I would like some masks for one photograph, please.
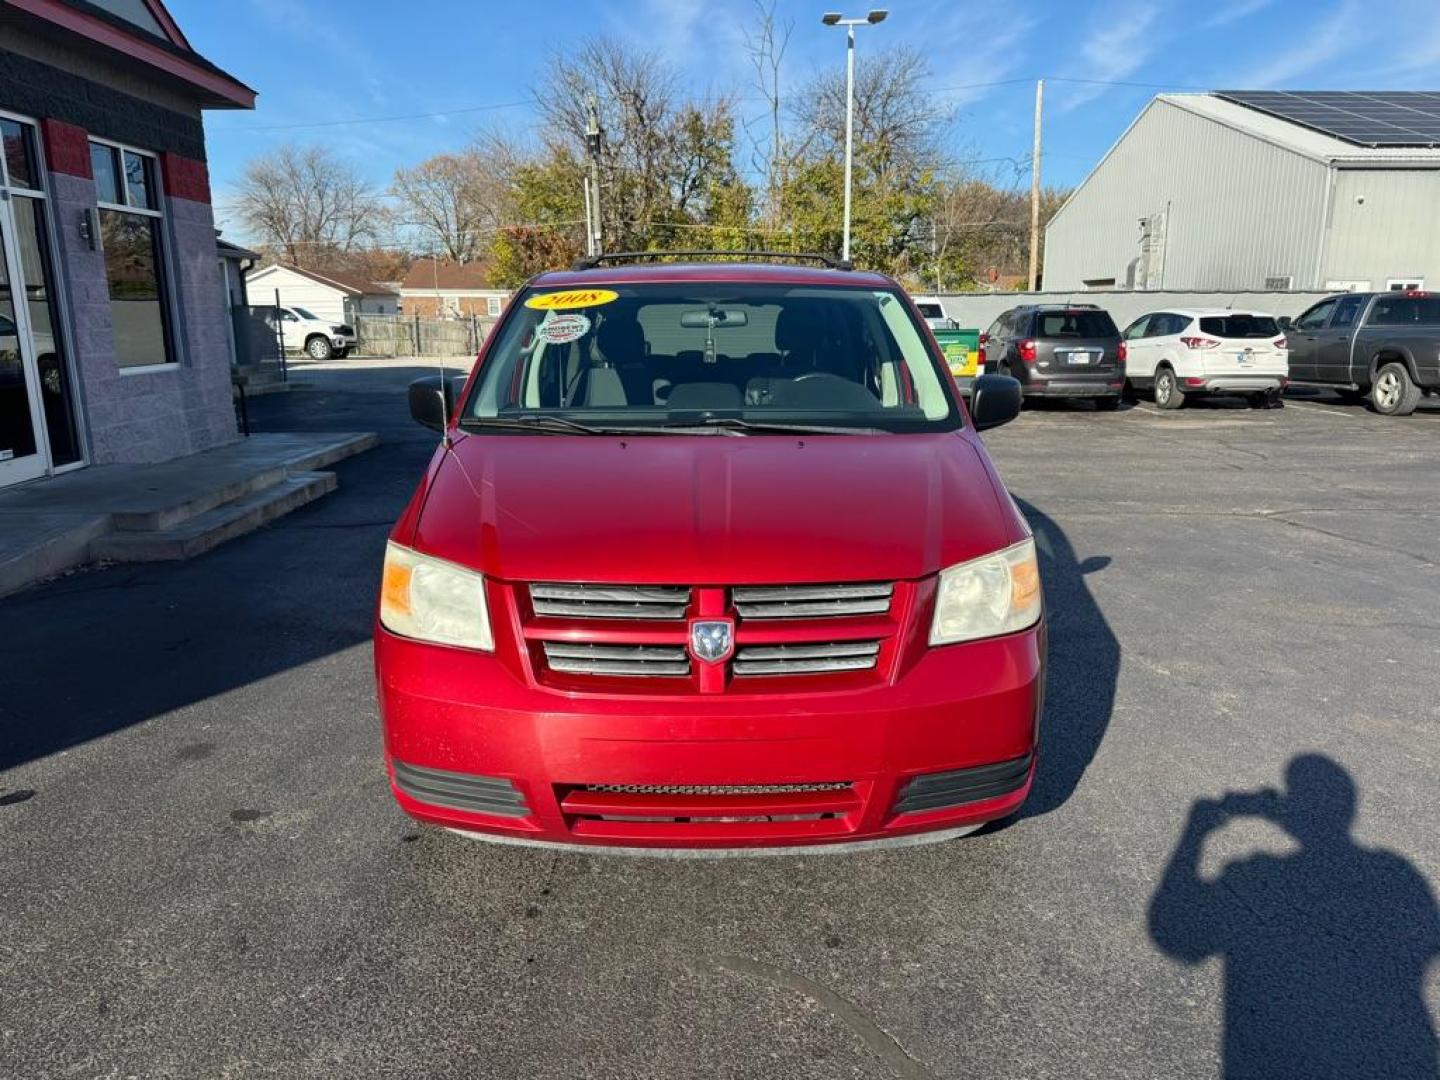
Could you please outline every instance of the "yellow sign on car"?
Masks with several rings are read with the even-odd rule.
[[[534,295],[525,300],[525,306],[532,309],[542,310],[587,308],[610,303],[618,298],[618,292],[606,289],[574,289],[558,292]]]

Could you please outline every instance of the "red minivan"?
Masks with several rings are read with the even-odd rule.
[[[728,851],[775,847],[856,847],[954,836],[1017,811],[1033,783],[1045,666],[1045,627],[1035,542],[977,435],[1019,412],[1019,385],[1003,375],[977,379],[968,413],[923,320],[894,280],[823,259],[821,266],[725,262],[653,263],[600,259],[533,279],[512,301],[461,392],[432,377],[410,387],[411,412],[443,438],[388,543],[374,640],[387,765],[397,802],[416,819],[489,839],[598,849]]]

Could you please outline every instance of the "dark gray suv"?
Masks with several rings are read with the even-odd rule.
[[[1009,375],[1020,381],[1025,399],[1048,397],[1091,398],[1100,410],[1117,409],[1124,381],[1124,343],[1111,315],[1093,304],[1025,305],[1004,312],[980,338],[981,362],[985,371]]]

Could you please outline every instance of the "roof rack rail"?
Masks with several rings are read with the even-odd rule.
[[[634,262],[667,258],[743,258],[755,260],[819,262],[831,269],[844,270],[853,270],[853,262],[820,253],[795,253],[747,250],[692,250],[680,251],[659,250],[649,251],[612,252],[582,256],[572,264],[572,270],[579,271],[593,269],[604,263]]]

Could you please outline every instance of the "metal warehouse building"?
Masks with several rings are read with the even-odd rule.
[[[1043,285],[1048,290],[1099,288],[1190,290],[1269,289],[1381,289],[1440,285],[1440,94],[1424,92],[1224,92],[1213,94],[1166,94],[1154,98],[1051,221],[1046,232]]]

